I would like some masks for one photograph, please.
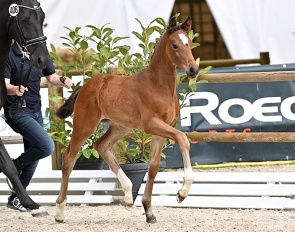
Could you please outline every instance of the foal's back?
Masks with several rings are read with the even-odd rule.
[[[142,128],[143,121],[155,116],[160,118],[169,124],[173,123],[179,112],[176,94],[165,93],[165,89],[161,88],[149,78],[148,70],[145,70],[137,74],[130,76],[125,76],[106,74],[99,74],[94,76],[89,80],[85,84],[79,93],[76,105],[79,105],[79,102],[83,102],[84,107],[85,102],[91,106],[93,110],[97,110],[100,116],[100,120],[105,119],[109,119],[126,127],[133,128]]]

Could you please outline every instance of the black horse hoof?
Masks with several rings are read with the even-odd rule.
[[[49,216],[49,213],[44,209],[46,208],[41,207],[40,208],[35,210],[31,210],[31,215],[34,217],[40,217]]]

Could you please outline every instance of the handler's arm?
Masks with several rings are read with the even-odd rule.
[[[5,77],[5,82],[7,91],[7,95],[13,95],[22,96],[26,90],[27,92],[28,90],[28,88],[23,86],[22,85],[19,90],[19,87],[20,86],[11,85],[10,83],[10,79],[6,78]]]

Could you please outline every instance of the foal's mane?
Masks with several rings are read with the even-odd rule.
[[[181,24],[177,24],[177,25],[171,28],[168,28],[165,32],[164,34],[168,33],[166,34],[170,35],[179,30],[184,30],[181,28]]]

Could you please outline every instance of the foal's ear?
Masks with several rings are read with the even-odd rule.
[[[169,24],[167,28],[167,30],[170,30],[174,28],[177,24],[176,17],[174,16],[170,19]]]
[[[187,19],[187,20],[181,24],[180,28],[187,32],[189,32],[191,28],[192,21],[189,15]]]

